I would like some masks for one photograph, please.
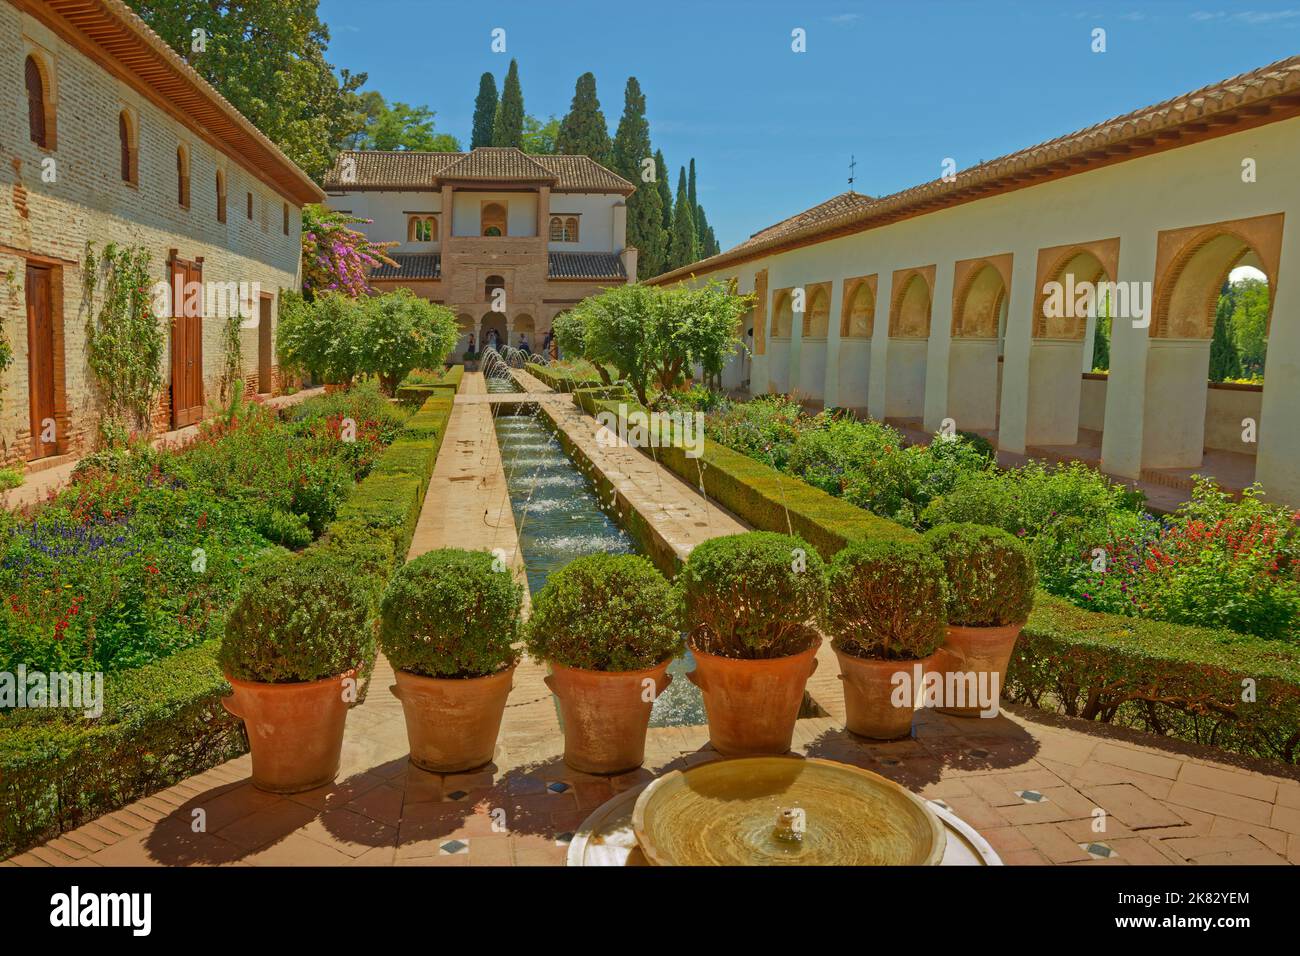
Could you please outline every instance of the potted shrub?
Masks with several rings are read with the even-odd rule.
[[[925,541],[945,565],[948,620],[947,637],[938,667],[945,672],[945,688],[961,687],[966,698],[986,687],[996,705],[1016,641],[1032,609],[1037,576],[1031,554],[1019,539],[1000,529],[976,524],[955,523],[936,526],[925,534]],[[985,708],[968,705],[939,707],[942,713],[964,716],[978,716]]]
[[[323,552],[309,550],[303,554],[275,560],[254,571],[229,614],[218,660],[234,693],[222,701],[227,710],[244,721],[252,753],[252,781],[260,789],[288,794],[320,786],[333,780],[339,769],[342,740],[348,708],[357,698],[358,675],[374,660],[374,638],[370,595],[364,582],[343,562]]]
[[[675,597],[668,582],[647,559],[632,555],[594,554],[579,558],[552,574],[535,597],[524,638],[531,656],[548,663],[551,670],[545,681],[558,698],[565,743],[564,760],[572,769],[595,774],[612,774],[634,769],[643,763],[646,733],[653,701],[671,682],[666,669],[682,648]]]
[[[379,643],[395,672],[394,695],[402,702],[412,763],[423,769],[440,773],[466,771],[492,761],[518,655],[516,647],[523,590],[508,570],[494,570],[494,556],[487,552],[447,548],[427,552],[398,568],[385,593],[381,605]]]
[[[945,637],[946,610],[943,563],[923,543],[915,542],[874,541],[851,544],[834,557],[827,575],[828,598],[824,624],[839,662],[846,708],[846,726],[852,733],[875,739],[896,739],[910,734],[916,701]]]
[[[687,677],[701,689],[713,747],[725,755],[786,753],[790,746],[807,679],[814,671],[821,638],[813,626],[825,604],[825,566],[816,551],[801,538],[769,532],[749,532],[711,539],[695,547],[678,578],[689,644],[697,666]]]

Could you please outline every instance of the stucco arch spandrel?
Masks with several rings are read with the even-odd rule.
[[[1043,248],[1038,251],[1033,318],[1033,334],[1034,338],[1075,339],[1082,340],[1086,330],[1086,320],[1076,317],[1046,317],[1044,308],[1047,298],[1045,287],[1049,282],[1066,282],[1067,267],[1082,255],[1085,262],[1091,260],[1085,274],[1072,273],[1074,283],[1110,281],[1117,275],[1120,241],[1117,237]]]
[[[1272,305],[1276,292],[1285,214],[1277,214],[1158,232],[1154,313],[1149,333],[1152,338],[1211,338],[1219,292],[1230,271],[1252,252],[1269,283],[1269,309],[1266,327],[1271,328]]]
[[[936,265],[895,270],[892,281],[893,296],[889,318],[889,335],[893,338],[929,338]],[[924,305],[914,298],[916,294],[912,289],[915,280],[919,280],[924,290]]]
[[[1001,307],[1010,285],[1013,254],[1007,254],[957,261],[954,266],[952,321],[952,337],[981,338],[996,338]],[[996,282],[990,281],[990,276],[996,277]]]

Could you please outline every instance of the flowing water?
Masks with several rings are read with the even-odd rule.
[[[525,564],[530,593],[537,595],[550,574],[580,556],[595,553],[638,553],[635,543],[601,508],[592,485],[571,460],[538,412],[530,414],[498,415],[495,420],[496,435],[507,480],[507,486]],[[693,667],[689,652],[669,665],[673,681],[654,703],[650,726],[698,725],[706,722],[699,690],[684,677]],[[487,391],[495,393],[518,391],[511,379],[487,378]]]

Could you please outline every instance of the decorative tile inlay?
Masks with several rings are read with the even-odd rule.
[[[469,846],[467,841],[456,840],[454,839],[440,845],[439,850],[440,855],[457,855],[467,853]]]
[[[1051,802],[1039,792],[1032,790],[1016,790],[1015,793],[1026,803],[1034,803]]]
[[[468,792],[463,790],[457,790],[446,794],[447,798],[454,801],[459,801],[468,796]]]
[[[1103,843],[1081,843],[1077,845],[1095,859],[1106,859],[1119,856],[1118,852],[1107,845]]]
[[[561,781],[555,781],[547,784],[547,790],[556,794],[563,793],[570,789],[570,785],[568,783]]]

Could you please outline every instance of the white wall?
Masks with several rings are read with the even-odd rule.
[[[948,348],[951,322],[951,279],[955,261],[1010,252],[1013,256],[1000,405],[999,446],[1022,452],[1031,432],[1029,357],[1038,250],[1043,248],[1119,237],[1118,281],[1153,282],[1158,231],[1276,213],[1287,214],[1269,345],[1269,369],[1260,409],[1259,475],[1273,499],[1300,504],[1300,429],[1284,427],[1300,395],[1300,176],[1288,175],[1300,150],[1300,119],[1289,119],[951,207],[852,235],[767,256],[761,260],[718,269],[713,277],[738,277],[740,291],[752,290],[754,271],[767,267],[769,292],[802,284],[879,273],[878,302],[890,302],[893,270],[938,263],[925,385],[927,427],[938,427],[933,413],[946,409],[949,392]],[[1114,473],[1136,478],[1144,462],[1144,440],[1162,441],[1146,431],[1161,424],[1146,414],[1149,331],[1120,318],[1114,322],[1104,434],[1103,468]],[[886,320],[877,314],[870,358],[869,407],[878,418],[885,412],[887,370],[900,363],[891,359]],[[1039,393],[1074,404],[1074,424],[1078,423],[1080,348],[1065,376],[1047,391],[1047,375],[1038,375]],[[769,339],[767,356],[755,359],[752,389],[761,392],[771,382],[781,387],[783,348]],[[1240,181],[1241,159],[1253,157],[1259,169],[1279,171],[1250,184]],[[1204,405],[1189,409],[1192,419],[1203,417]],[[1275,414],[1280,426],[1267,431],[1267,421]]]
[[[579,214],[579,242],[548,242],[549,251],[598,252],[617,252],[622,250],[622,240],[616,241],[614,233],[614,207],[623,201],[621,196],[614,194],[585,194],[552,192],[550,199],[550,215],[563,217],[568,214]]]
[[[481,209],[483,203],[495,201],[507,206],[507,223],[508,235],[522,237],[537,236],[537,197],[535,193],[521,192],[481,192],[456,190],[453,194],[453,237],[466,236],[476,237],[480,235]]]

